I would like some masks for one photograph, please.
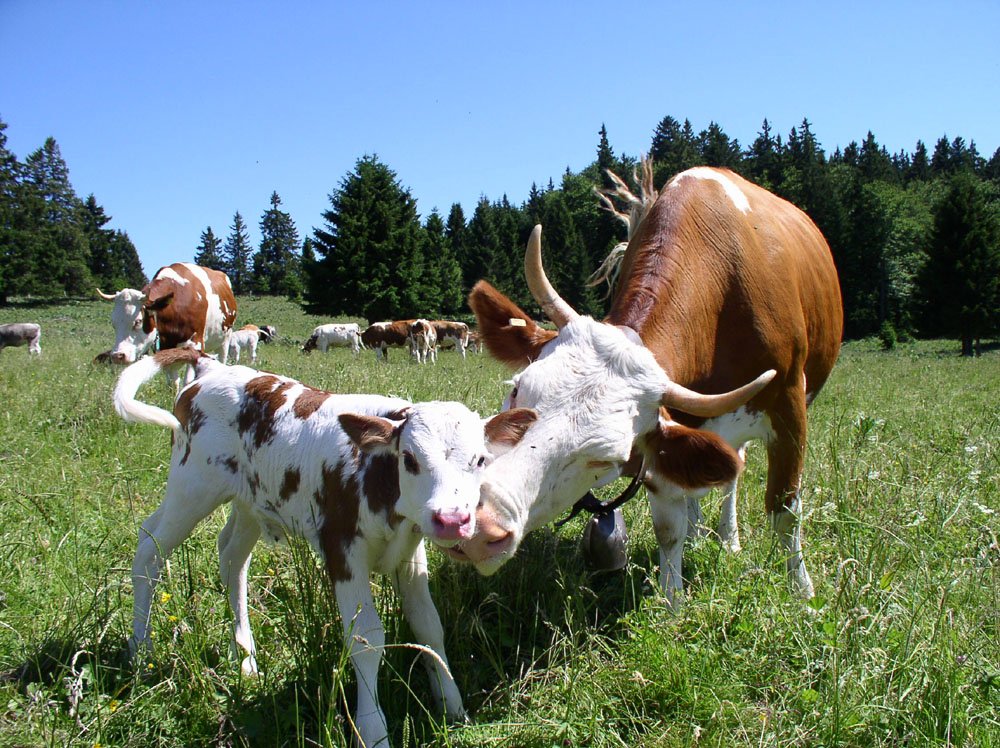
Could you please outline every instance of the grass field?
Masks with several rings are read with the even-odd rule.
[[[846,344],[832,378],[812,409],[804,493],[804,547],[818,595],[809,605],[788,597],[782,563],[762,513],[763,450],[751,447],[739,502],[744,551],[732,556],[705,538],[684,551],[689,597],[681,613],[670,612],[657,591],[657,550],[643,500],[628,505],[631,563],[624,572],[590,575],[576,549],[583,520],[532,534],[514,560],[492,578],[482,578],[431,550],[432,590],[445,625],[447,651],[472,719],[469,725],[449,726],[424,707],[431,694],[391,589],[384,579],[374,579],[389,642],[380,685],[394,746],[629,746],[1000,746],[1000,351],[963,361],[954,342],[921,342],[883,353],[875,342]],[[307,547],[258,547],[251,569],[251,605],[262,675],[248,680],[230,658],[228,605],[217,574],[215,541],[224,514],[208,519],[172,558],[154,606],[155,653],[140,673],[122,659],[131,619],[130,567],[139,523],[157,505],[166,479],[170,437],[152,426],[126,426],[111,409],[110,393],[119,371],[90,361],[111,344],[110,305],[96,301],[1,308],[0,322],[35,321],[43,325],[41,360],[29,359],[23,347],[0,355],[0,748],[27,746],[344,746],[354,682],[326,581]],[[262,349],[262,367],[338,392],[375,392],[415,399],[458,399],[483,414],[494,412],[505,394],[508,373],[486,356],[442,353],[436,366],[416,366],[396,350],[387,366],[344,350],[305,356],[297,348],[318,322],[284,301],[240,299],[240,323],[276,324],[281,340]],[[160,380],[143,389],[141,398],[168,406],[173,390]],[[714,527],[718,499],[705,501],[706,522]]]

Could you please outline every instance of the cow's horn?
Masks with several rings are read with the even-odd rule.
[[[695,392],[672,381],[661,397],[661,404],[669,409],[676,409],[699,417],[715,417],[732,411],[741,406],[761,391],[776,375],[776,370],[772,369],[765,372],[753,381],[743,386],[729,392],[711,395],[707,395]]]
[[[564,300],[557,293],[547,278],[542,265],[541,252],[541,232],[542,228],[540,224],[534,227],[528,241],[525,257],[525,274],[530,291],[537,302],[548,316],[560,328],[580,315]]]
[[[96,288],[97,293],[105,300],[113,300],[116,298],[116,294],[106,294],[102,292],[99,288]]]

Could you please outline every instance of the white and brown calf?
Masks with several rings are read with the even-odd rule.
[[[29,355],[33,353],[40,356],[41,352],[40,343],[40,337],[41,329],[39,325],[34,323],[12,323],[0,325],[0,351],[5,347],[15,347],[27,345]]]
[[[142,359],[124,371],[114,392],[114,408],[127,420],[160,425],[173,430],[171,464],[165,495],[158,509],[143,524],[132,571],[135,599],[131,650],[135,654],[148,647],[151,599],[166,557],[189,535],[197,524],[224,503],[231,503],[230,517],[219,538],[220,573],[235,617],[234,640],[246,653],[242,670],[256,673],[256,652],[248,618],[247,575],[251,552],[261,534],[273,542],[292,534],[306,538],[323,561],[334,589],[357,678],[356,736],[364,746],[388,746],[386,720],[378,702],[376,681],[385,635],[372,598],[370,571],[389,574],[416,639],[435,654],[424,656],[435,697],[451,718],[464,716],[463,702],[446,663],[441,622],[429,593],[424,536],[445,547],[473,536],[482,473],[491,449],[515,444],[534,420],[534,414],[521,408],[484,421],[460,403],[418,403],[374,395],[335,395],[280,376],[240,366],[228,367],[191,349],[175,349]],[[193,365],[197,377],[178,394],[173,413],[135,400],[138,389],[160,371],[183,365]]]
[[[436,334],[438,347],[444,348],[454,346],[461,354],[464,360],[466,356],[466,349],[469,344],[470,333],[467,323],[443,320],[436,320],[430,322]]]
[[[251,364],[256,363],[258,344],[267,337],[263,330],[249,323],[237,331],[231,333],[228,344],[228,355],[234,364],[238,364],[242,350],[249,351]]]

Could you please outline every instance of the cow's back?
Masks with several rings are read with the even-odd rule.
[[[145,309],[155,312],[161,350],[191,343],[200,346],[207,352],[221,352],[228,339],[236,318],[237,304],[227,275],[223,272],[188,263],[175,263],[159,270],[151,281],[143,290],[147,297]],[[143,313],[148,327],[148,312]],[[169,304],[161,302],[169,297]]]
[[[670,376],[677,382],[705,392],[727,391],[753,379],[761,371],[776,367],[780,377],[806,377],[808,393],[814,396],[828,376],[839,351],[843,320],[839,284],[829,247],[812,221],[794,205],[728,171],[701,167],[683,173],[667,184],[630,241],[622,265],[619,283],[608,321],[634,328]]]

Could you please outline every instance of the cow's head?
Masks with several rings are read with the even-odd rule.
[[[106,294],[97,288],[97,293],[104,299],[115,303],[110,316],[115,332],[115,346],[109,351],[109,359],[115,363],[130,363],[135,361],[145,353],[155,342],[157,333],[154,326],[144,327],[144,308],[147,298],[143,292],[135,289],[125,288],[114,294]]]
[[[474,287],[468,302],[476,315],[484,342],[494,356],[510,365],[527,367],[516,376],[504,408],[529,408],[537,413],[537,420],[522,440],[497,455],[484,474],[477,535],[510,538],[503,547],[470,543],[462,545],[481,573],[491,574],[512,556],[525,534],[568,511],[577,499],[605,475],[622,468],[635,449],[644,455],[646,468],[660,481],[676,485],[691,494],[734,480],[743,464],[734,450],[715,434],[682,426],[669,418],[670,407],[698,416],[710,417],[734,410],[759,392],[774,376],[773,370],[738,390],[718,395],[701,395],[672,382],[635,332],[579,315],[553,290],[541,267],[540,226],[535,226],[525,259],[527,281],[534,297],[559,328],[557,333],[544,330],[504,296],[483,280]]]
[[[373,455],[388,454],[397,459],[400,496],[394,511],[414,522],[426,536],[443,548],[471,539],[476,529],[476,511],[480,498],[480,486],[486,466],[491,459],[491,447],[496,450],[516,443],[534,420],[534,414],[524,409],[511,410],[484,421],[462,404],[455,402],[429,402],[416,404],[398,414],[398,420],[350,413],[339,416],[341,426],[359,450]],[[500,538],[487,538],[480,541],[488,548],[499,548],[511,539],[506,533]]]

